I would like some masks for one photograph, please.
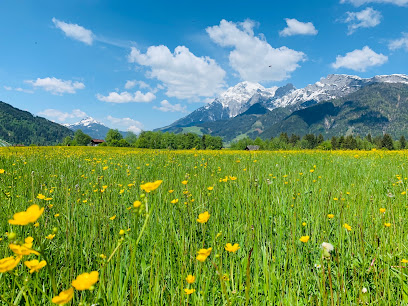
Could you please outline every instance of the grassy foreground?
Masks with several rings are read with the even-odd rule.
[[[55,147],[51,148],[0,148],[0,234],[0,259],[14,255],[8,244],[23,244],[24,238],[34,237],[32,249],[41,255],[25,255],[13,270],[0,274],[0,305],[52,305],[51,299],[70,287],[73,280],[84,272],[99,271],[98,281],[88,290],[75,290],[69,305],[233,305],[353,305],[364,304],[397,305],[408,301],[407,196],[408,152],[314,151],[283,152],[201,151],[162,151],[108,148],[83,148]],[[37,221],[24,226],[8,224],[15,213],[25,211],[32,203],[46,208]],[[31,274],[24,262],[33,259],[46,260],[46,266]],[[157,189],[147,193],[140,188],[141,183],[163,181]],[[226,243],[240,245],[234,253],[225,249]],[[321,247],[324,241],[334,246],[333,251]],[[198,215],[207,211],[211,215],[207,221]],[[204,256],[196,258],[200,249],[206,249]]]

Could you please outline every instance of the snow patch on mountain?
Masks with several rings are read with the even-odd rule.
[[[94,124],[105,126],[104,124],[98,121],[91,117],[87,117],[76,123],[70,124],[64,124],[64,126],[65,126],[72,129],[72,128],[83,127],[88,127]]]

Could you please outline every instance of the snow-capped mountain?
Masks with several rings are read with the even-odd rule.
[[[371,78],[361,78],[357,76],[331,74],[317,82],[300,89],[295,90],[281,97],[274,100],[272,104],[267,106],[270,110],[277,107],[284,107],[295,104],[313,101],[316,103],[321,101],[325,101],[341,97],[354,92],[361,88],[370,84],[383,82],[388,83],[403,83],[408,84],[408,75],[397,74],[380,76],[375,76]]]
[[[362,78],[357,76],[347,75],[331,74],[317,82],[300,89],[296,89],[292,84],[288,84],[282,87],[265,88],[258,83],[242,82],[228,89],[217,97],[214,101],[194,111],[190,114],[168,126],[160,130],[169,130],[178,127],[185,127],[205,122],[229,119],[243,113],[256,103],[260,103],[269,110],[279,107],[285,107],[298,104],[300,108],[312,105],[320,102],[342,97],[354,92],[363,87],[375,83],[403,83],[408,84],[408,76],[403,74],[383,75],[375,76],[371,78]]]
[[[110,128],[106,126],[102,123],[98,121],[91,117],[87,117],[76,123],[72,124],[65,124],[63,125],[74,131],[79,130],[79,129],[86,134],[87,134],[93,138],[98,139],[104,139],[106,135]],[[121,132],[121,134],[125,136],[126,132]]]
[[[88,127],[95,124],[105,126],[104,124],[98,121],[91,117],[87,117],[74,124],[62,124],[65,126],[71,129],[75,129],[73,130],[79,129],[75,127],[78,127],[82,128],[84,127]]]

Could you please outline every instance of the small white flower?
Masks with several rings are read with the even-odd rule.
[[[362,293],[367,293],[368,289],[367,291],[367,288],[363,287],[362,289]]]
[[[320,269],[321,267],[321,265],[320,264],[316,264],[313,266],[317,269]]]

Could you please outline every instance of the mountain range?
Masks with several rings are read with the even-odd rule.
[[[74,124],[62,124],[66,127],[73,131],[75,131],[79,129],[86,134],[90,136],[95,139],[104,139],[106,135],[110,128],[98,121],[91,117],[87,117]],[[127,133],[122,131],[118,131],[123,135],[121,136],[125,137]]]
[[[408,76],[403,74],[381,75],[370,78],[361,78],[357,76],[331,74],[315,83],[297,90],[291,83],[281,87],[264,88],[261,84],[246,82],[242,82],[228,89],[211,103],[200,108],[170,125],[157,130],[180,133],[185,131],[224,137],[224,141],[233,141],[246,136],[253,138],[257,137],[266,138],[278,135],[282,132],[292,133],[303,135],[310,132],[321,133],[326,137],[342,134],[361,134],[365,133],[380,134],[388,132],[395,136],[408,133],[404,123],[400,126],[393,126],[394,122],[403,122],[405,111],[408,107],[406,99],[406,91],[408,87]]]

